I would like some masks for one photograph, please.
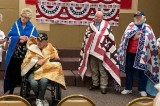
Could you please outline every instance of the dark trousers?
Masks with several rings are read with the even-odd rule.
[[[21,79],[22,81],[21,74],[21,66],[23,59],[14,58],[13,55],[8,66],[8,71],[7,69],[6,78],[7,76],[9,80],[10,90],[9,94],[13,94],[14,90],[14,89],[17,85],[21,85]]]
[[[139,76],[135,76],[138,77],[138,90],[141,91],[146,91],[147,78],[146,75],[145,75],[143,70],[137,69],[133,67],[136,54],[134,53],[127,53],[126,62],[125,70],[126,72],[126,88],[124,89],[128,90],[132,90],[133,80],[133,76],[136,71],[137,71],[138,75]]]

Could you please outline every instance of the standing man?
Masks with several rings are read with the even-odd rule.
[[[146,18],[144,13],[140,11],[139,11],[135,14],[134,15],[134,22],[131,22],[126,29],[122,38],[121,42],[120,47],[118,50],[118,56],[120,64],[120,70],[124,71],[126,74],[126,85],[125,89],[120,93],[123,94],[128,94],[132,93],[133,76],[135,72],[138,72],[138,90],[141,96],[147,96],[147,93],[148,93],[153,96],[155,96],[156,95],[153,85],[159,82],[158,76],[159,78],[158,61],[158,53],[157,49],[155,36],[151,27],[147,24],[146,23]]]
[[[91,22],[87,30],[86,31],[84,40],[80,54],[81,56],[79,71],[80,76],[81,75],[82,79],[86,73],[87,75],[87,71],[91,71],[91,75],[93,84],[89,89],[91,90],[95,90],[100,88],[102,94],[106,94],[107,90],[108,80],[109,76],[108,73],[112,74],[111,75],[115,80],[116,84],[120,85],[121,81],[120,80],[119,74],[119,70],[116,59],[115,58],[116,52],[116,48],[113,34],[110,26],[107,21],[103,20],[103,15],[102,11],[97,11],[95,14],[95,16],[93,22]]]

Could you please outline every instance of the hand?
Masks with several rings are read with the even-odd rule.
[[[9,42],[10,44],[10,39],[6,38],[3,40],[5,41],[5,45],[1,47],[5,50],[9,49],[8,48]]]
[[[23,40],[25,43],[27,41],[28,37],[26,36],[20,36],[20,40]]]
[[[10,41],[9,39],[5,41],[7,45],[11,42]]]
[[[0,44],[4,43],[6,40],[4,39],[0,39]]]
[[[38,65],[42,66],[45,62],[45,59],[40,59],[39,61],[38,59],[37,65]]]
[[[134,36],[133,38],[134,40],[139,39],[140,35],[140,34],[144,33],[142,31],[138,31]]]

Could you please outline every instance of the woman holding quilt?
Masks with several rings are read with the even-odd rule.
[[[21,65],[27,50],[26,45],[27,39],[31,36],[38,36],[38,33],[36,29],[30,21],[31,17],[32,19],[32,14],[31,9],[27,8],[24,8],[21,12],[20,17],[13,25],[11,29],[8,34],[7,39],[11,41],[10,42],[8,46],[7,55],[6,53],[5,70],[4,88],[4,92],[5,94],[8,90],[9,92],[9,94],[13,94],[14,89],[17,85],[21,84]]]
[[[140,11],[138,11],[134,16],[134,22],[131,22],[126,29],[123,36],[122,37],[120,47],[118,50],[118,57],[120,65],[120,70],[124,71],[126,74],[126,85],[125,89],[120,93],[123,94],[128,94],[132,93],[132,89],[133,79],[134,73],[138,72],[138,76],[137,74],[135,74],[138,79],[138,90],[141,96],[147,96],[147,93],[153,96],[155,96],[157,92],[155,88],[153,86],[159,82],[158,76],[159,78],[158,61],[158,53],[157,49],[155,36],[151,27],[147,24],[146,23],[146,18],[144,13]]]

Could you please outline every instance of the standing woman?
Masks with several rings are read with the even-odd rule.
[[[16,86],[21,84],[21,74],[20,76],[21,70],[21,65],[24,58],[27,50],[26,45],[26,43],[29,37],[33,36],[37,37],[38,35],[38,33],[35,27],[30,21],[30,20],[32,17],[32,13],[31,9],[27,8],[24,8],[21,12],[20,17],[13,25],[7,37],[10,41],[7,52],[6,56],[5,67],[5,71],[4,88],[4,92],[5,94],[8,90],[9,92],[9,94],[13,94],[14,90],[14,89]]]
[[[4,40],[5,36],[4,32],[0,30],[0,65],[2,61],[2,56],[3,50],[5,39]],[[3,16],[0,12],[0,22],[2,22]]]

